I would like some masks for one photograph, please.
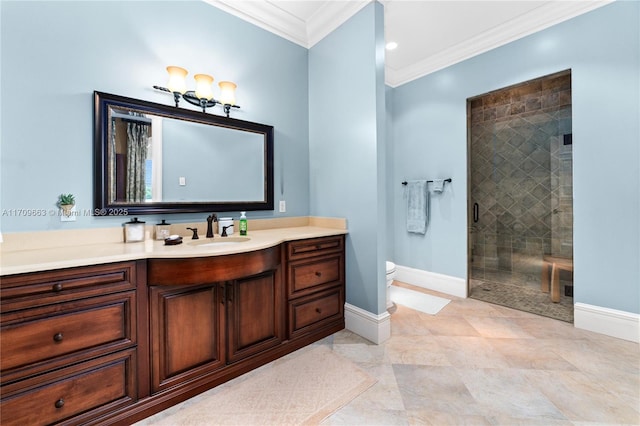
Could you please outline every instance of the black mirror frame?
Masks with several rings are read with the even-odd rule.
[[[274,130],[273,126],[204,113],[161,104],[95,91],[94,98],[94,216],[103,216],[186,213],[207,212],[242,211],[273,210],[274,206]],[[155,114],[169,116],[173,118],[241,130],[245,130],[264,134],[266,143],[265,162],[265,201],[237,202],[186,202],[182,203],[162,202],[154,202],[134,204],[109,202],[108,171],[108,110],[109,106],[129,107]]]

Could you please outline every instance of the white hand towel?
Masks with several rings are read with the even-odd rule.
[[[425,234],[428,222],[429,194],[427,190],[427,182],[423,180],[424,181],[416,181],[408,182],[407,205],[407,231],[413,233]]]
[[[434,179],[433,182],[433,191],[436,192],[440,193],[443,192],[444,186],[444,179]]]

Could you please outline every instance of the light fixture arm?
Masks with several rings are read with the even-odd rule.
[[[230,112],[231,108],[240,108],[240,106],[236,105],[224,104],[223,106],[226,117],[229,117]]]
[[[173,94],[176,108],[177,106],[178,108],[180,99],[183,99],[187,102],[191,104],[202,108],[202,112],[206,114],[206,108],[211,108],[218,104],[222,105],[226,117],[230,117],[231,108],[240,108],[239,105],[222,104],[220,101],[213,99],[197,98],[195,91],[188,91],[183,94],[179,92],[172,92],[167,88],[155,85],[153,87],[154,89],[166,92]]]

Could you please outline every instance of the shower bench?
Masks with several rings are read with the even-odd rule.
[[[545,293],[551,293],[551,301],[557,304],[560,300],[560,291],[559,274],[561,270],[572,272],[573,270],[573,259],[547,255],[543,255],[543,264],[541,278],[541,291]]]

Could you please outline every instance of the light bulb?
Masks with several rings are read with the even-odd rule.
[[[195,92],[196,96],[200,99],[204,99],[211,100],[213,97],[212,84],[215,79],[211,76],[204,74],[198,74],[193,77],[196,81],[196,87]]]
[[[169,75],[169,79],[167,84],[167,88],[172,92],[177,92],[183,94],[186,92],[186,81],[185,79],[188,72],[186,69],[180,67],[174,66],[169,66],[166,68]]]
[[[220,103],[224,105],[235,105],[236,100],[235,99],[235,90],[238,86],[234,83],[229,81],[222,81],[218,83],[221,90],[220,99]]]

